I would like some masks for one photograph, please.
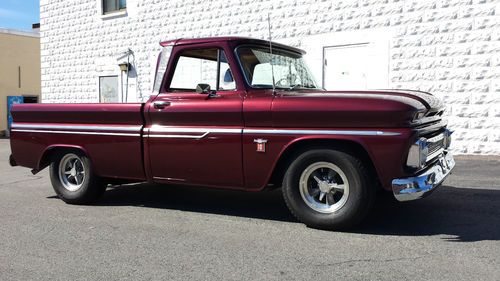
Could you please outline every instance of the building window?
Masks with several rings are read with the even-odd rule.
[[[102,0],[102,8],[103,14],[107,14],[120,11],[125,11],[126,9],[126,0]]]
[[[100,102],[105,103],[115,103],[120,102],[119,89],[118,76],[100,76],[99,79],[99,88]]]

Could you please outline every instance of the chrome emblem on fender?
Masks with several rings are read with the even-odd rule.
[[[257,145],[256,150],[258,152],[265,152],[266,150],[266,146],[267,140],[265,139],[254,139],[254,143],[258,144]]]

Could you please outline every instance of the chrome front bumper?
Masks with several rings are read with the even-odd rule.
[[[437,162],[423,172],[413,177],[398,179],[394,179],[392,182],[392,188],[395,198],[399,201],[407,201],[419,199],[432,191],[441,184],[455,166],[455,162],[451,153],[445,152],[441,155],[440,155]]]

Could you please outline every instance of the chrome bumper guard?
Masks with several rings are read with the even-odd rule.
[[[413,177],[398,179],[394,179],[392,182],[392,188],[395,198],[399,201],[409,201],[419,199],[432,191],[441,184],[455,166],[455,162],[452,154],[448,152],[445,152],[441,155],[440,155],[437,162],[423,172]]]

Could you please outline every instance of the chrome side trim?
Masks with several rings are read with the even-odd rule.
[[[244,129],[243,132],[245,134],[274,134],[297,135],[309,135],[307,134],[316,135],[350,135],[373,136],[393,136],[400,135],[400,133],[394,132],[374,131],[362,130],[358,131],[352,130],[306,130],[284,129]]]
[[[393,136],[400,135],[400,133],[394,132],[363,130],[319,130],[273,129],[252,129],[230,128],[191,127],[166,127],[155,125],[146,130],[150,133],[143,137],[185,138],[201,139],[211,133],[232,134],[273,134],[296,135],[349,135],[372,136]],[[142,126],[138,125],[97,126],[93,125],[77,125],[37,124],[13,123],[11,127],[13,132],[26,132],[49,133],[98,135],[135,136],[140,136],[139,132]],[[202,135],[182,135],[182,133],[199,133]],[[150,134],[152,133],[175,133],[173,134]],[[138,132],[136,133],[116,133],[118,132]]]
[[[187,180],[185,179],[175,178],[163,177],[153,176],[153,179],[160,180],[175,181],[181,182],[185,182]]]
[[[139,137],[141,135],[138,133],[135,134],[131,133],[117,133],[97,132],[77,131],[62,131],[42,130],[35,130],[15,129],[10,130],[13,132],[20,132],[37,133],[41,133],[62,134],[66,134],[87,135],[96,135],[117,136],[135,136]]]
[[[231,129],[225,128],[220,128],[198,127],[165,127],[157,125],[153,125],[151,128],[147,128],[146,131],[147,133],[142,136],[148,139],[148,137],[155,138],[175,138],[194,139],[198,140],[202,139],[211,133],[226,134],[241,134],[244,129],[238,128]],[[195,135],[183,134],[181,133],[197,133],[200,135]],[[170,134],[163,134],[165,133],[172,133]]]
[[[155,125],[154,125],[149,128],[149,133],[166,133],[164,132],[171,133],[207,133],[205,132],[212,133],[241,133],[243,129],[239,128],[221,128],[199,127],[166,127]]]
[[[165,127],[154,125],[150,128],[146,130],[150,133],[143,136],[145,137],[183,138],[196,138],[200,139],[211,133],[234,134],[261,134],[296,135],[348,135],[371,136],[396,136],[401,134],[397,132],[393,132],[364,130],[356,131],[358,130],[311,130],[281,129],[229,129],[223,128],[195,127]],[[179,133],[200,133],[204,135],[183,135]],[[175,133],[173,134],[153,134],[155,133]]]
[[[139,132],[143,125],[117,125],[113,126],[105,125],[101,126],[91,125],[64,125],[54,124],[22,123],[12,123],[11,128],[14,129],[20,129],[43,130],[66,130],[95,131],[132,132]]]
[[[143,135],[143,137],[163,138],[177,138],[196,139],[201,139],[208,135],[211,132],[205,132],[204,134],[200,135],[177,135],[173,134],[169,135]]]

